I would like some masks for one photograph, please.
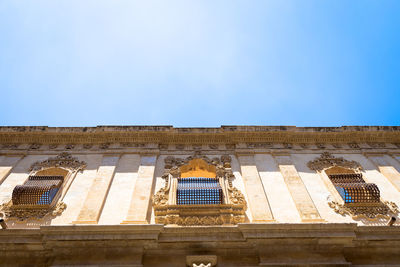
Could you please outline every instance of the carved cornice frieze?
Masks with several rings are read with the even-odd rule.
[[[66,152],[63,152],[55,157],[42,161],[33,163],[30,168],[30,171],[36,172],[47,168],[58,167],[68,169],[74,172],[77,171],[82,171],[86,167],[86,163],[84,161],[80,161],[75,158],[70,154]]]
[[[336,157],[332,155],[332,154],[328,152],[323,152],[320,157],[308,162],[307,166],[312,170],[319,171],[332,167],[337,166],[345,168],[353,169],[358,170],[362,170],[362,166],[357,162],[355,161],[351,161],[347,160],[342,157]]]
[[[390,143],[400,143],[400,127],[371,127],[367,126],[361,127],[299,127],[277,126],[223,126],[219,128],[174,128],[170,126],[99,126],[97,127],[76,127],[72,128],[66,127],[0,127],[0,143],[5,144],[82,144],[90,143],[98,145],[108,143],[144,143],[185,145],[204,144],[215,146],[221,144],[258,143],[283,143],[288,145],[293,144],[324,144],[329,143],[333,144]]]

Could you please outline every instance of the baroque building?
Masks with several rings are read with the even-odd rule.
[[[398,219],[400,202],[400,127],[371,127],[367,126],[327,127],[260,126],[223,126],[219,128],[176,128],[169,126],[100,126],[96,127],[0,127],[0,266],[66,266],[70,265],[91,266],[208,266],[400,266],[400,224]]]

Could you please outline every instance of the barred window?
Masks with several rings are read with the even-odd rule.
[[[346,203],[373,203],[380,202],[380,192],[378,188],[375,184],[371,183],[366,183],[363,178],[361,174],[357,173],[347,173],[345,174],[328,174],[328,176],[332,182],[338,192],[345,202]]]
[[[12,195],[12,199],[13,205],[50,205],[53,201],[63,182],[65,176],[38,176],[29,176],[28,180],[22,185],[19,185],[14,188]]]
[[[217,178],[190,177],[186,178],[178,178],[177,197],[177,205],[195,205],[218,204],[222,204],[222,200],[223,196],[222,189]]]

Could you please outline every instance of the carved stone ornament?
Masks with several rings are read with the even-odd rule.
[[[48,216],[55,217],[61,215],[64,210],[66,209],[67,205],[63,202],[58,202],[56,205],[43,208],[39,208],[34,206],[25,207],[15,206],[12,205],[12,201],[8,202],[0,205],[0,214],[3,214],[3,218],[14,218],[20,221],[23,221],[27,219],[41,219]]]
[[[190,156],[185,159],[177,158],[170,156],[165,159],[165,170],[162,178],[165,179],[165,186],[158,191],[153,197],[153,205],[155,213],[155,217],[156,223],[165,224],[173,224],[185,226],[235,224],[244,222],[247,205],[244,195],[237,188],[233,187],[232,182],[234,176],[231,169],[231,157],[226,155],[219,158],[216,157],[211,159],[196,152],[194,156]],[[216,178],[219,178],[221,186],[226,195],[224,204],[194,205],[176,205],[173,199],[169,199],[170,196],[176,198],[176,188],[173,181],[180,177],[180,167],[187,164],[194,159],[203,159],[207,164],[215,166]]]
[[[47,168],[58,167],[68,169],[75,172],[76,171],[82,171],[86,167],[86,163],[83,161],[79,161],[75,158],[72,157],[71,154],[67,153],[68,152],[63,152],[55,157],[47,159],[47,160],[39,162],[36,162],[31,165],[30,171],[39,171]]]
[[[364,204],[360,203],[354,204],[341,204],[335,201],[330,201],[332,202],[328,202],[329,206],[334,209],[335,212],[341,214],[342,216],[349,215],[354,219],[359,219],[363,218],[369,220],[375,220],[380,218],[389,219],[391,216],[391,214],[397,215],[399,212],[398,206],[393,202],[386,201],[371,205]]]
[[[3,144],[2,148],[5,149],[17,149],[19,145],[17,144]]]
[[[36,150],[40,148],[42,146],[40,144],[34,143],[35,144],[31,144],[29,147],[29,149],[34,150]]]
[[[217,263],[217,256],[215,255],[188,255],[186,258],[186,265],[192,267],[212,267],[216,265]]]
[[[345,159],[342,157],[335,157],[328,152],[323,152],[320,157],[315,159],[315,160],[308,162],[307,166],[312,170],[319,171],[332,167],[337,166],[345,168],[348,168],[356,170],[362,170],[362,167],[358,162],[354,161],[349,161]]]

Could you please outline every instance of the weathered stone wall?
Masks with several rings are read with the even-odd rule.
[[[354,222],[360,225],[385,225],[385,220],[370,221],[361,219],[355,220],[348,216],[343,216],[335,212],[328,204],[332,197],[332,193],[317,172],[308,168],[306,163],[317,158],[323,151],[331,151],[334,156],[356,161],[363,167],[363,176],[366,182],[376,183],[380,190],[382,199],[394,202],[400,207],[400,165],[397,154],[400,150],[392,144],[385,144],[386,149],[377,149],[373,146],[363,150],[343,146],[339,151],[329,146],[322,149],[315,147],[304,148],[297,146],[286,148],[277,144],[275,148],[242,144],[237,144],[234,150],[221,145],[196,147],[196,151],[210,157],[228,155],[232,158],[232,170],[235,177],[233,184],[244,193],[248,206],[246,212],[247,222],[266,222],[289,223],[310,222],[345,223]],[[147,223],[154,223],[154,213],[152,207],[151,197],[165,184],[161,177],[164,169],[164,158],[172,155],[178,158],[185,158],[193,155],[195,150],[189,145],[171,145],[166,149],[159,149],[157,144],[147,144],[140,147],[127,148],[117,144],[112,148],[103,149],[94,147],[88,150],[78,145],[69,150],[61,149],[54,151],[44,145],[37,149],[2,149],[0,159],[0,199],[3,204],[10,200],[13,188],[26,180],[29,174],[29,168],[34,162],[46,160],[62,151],[67,151],[74,157],[87,163],[87,167],[81,172],[77,173],[63,200],[67,204],[67,208],[61,215],[50,219],[26,221],[8,220],[9,228],[34,228],[43,225],[96,224]]]

